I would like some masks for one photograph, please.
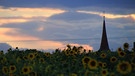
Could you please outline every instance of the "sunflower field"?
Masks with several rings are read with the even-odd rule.
[[[128,45],[129,44],[125,43],[123,48],[119,48],[115,51],[93,51],[89,50],[89,52],[85,52],[87,51],[80,46],[81,47],[79,47],[67,45],[67,48],[63,50],[57,49],[53,52],[51,53],[47,52],[43,52],[39,50],[33,49],[21,50],[17,48],[13,50],[13,49],[10,48],[7,53],[3,53],[3,51],[0,51],[0,76],[135,76],[135,51],[133,50],[128,50]]]

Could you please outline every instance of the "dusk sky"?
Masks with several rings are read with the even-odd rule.
[[[50,49],[63,48],[68,44],[79,46],[81,45],[87,49],[98,50],[100,46],[102,32],[103,18],[103,11],[105,11],[106,23],[106,29],[108,38],[109,46],[111,50],[115,50],[119,47],[122,47],[123,43],[127,42],[129,43],[131,48],[133,47],[133,42],[135,42],[135,0],[0,0],[0,43],[7,43],[11,45],[13,47],[25,48],[38,49],[46,49],[46,50]]]

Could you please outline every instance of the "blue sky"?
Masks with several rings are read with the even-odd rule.
[[[78,46],[82,45],[83,46],[87,49],[91,49],[98,50],[100,45],[100,41],[102,32],[103,17],[103,11],[107,12],[106,13],[105,15],[106,17],[106,27],[110,49],[116,50],[118,47],[122,47],[123,43],[127,42],[129,43],[131,48],[133,47],[133,43],[135,40],[135,9],[135,1],[133,0],[103,0],[105,1],[97,0],[70,0],[66,1],[62,0],[30,0],[32,1],[24,0],[0,0],[0,31],[1,36],[0,41],[4,43],[7,43],[14,47],[18,46],[18,47],[23,48],[27,48],[48,49],[64,48],[67,44],[70,44]]]

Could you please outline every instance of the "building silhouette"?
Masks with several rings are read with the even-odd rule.
[[[106,29],[105,20],[105,16],[103,16],[103,24],[102,37],[100,47],[101,48],[97,51],[106,51],[111,50],[109,48],[107,36]]]

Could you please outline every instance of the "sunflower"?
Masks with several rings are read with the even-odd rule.
[[[4,64],[6,64],[4,63],[8,60],[7,59],[6,57],[2,57],[1,59],[1,63]]]
[[[130,56],[133,58],[135,58],[135,52],[131,52]]]
[[[38,52],[34,53],[35,57],[39,54],[37,53]]]
[[[39,61],[40,63],[44,63],[45,62],[44,58],[40,58]]]
[[[132,69],[133,70],[135,70],[135,63],[131,63]]]
[[[107,76],[108,74],[108,70],[106,69],[102,69],[101,72],[101,76]]]
[[[116,76],[114,72],[113,72],[109,74],[111,75],[109,76]]]
[[[124,43],[123,46],[124,50],[128,50],[129,48],[129,44],[128,43]]]
[[[77,76],[77,74],[73,73],[68,76]]]
[[[28,76],[37,76],[37,73],[33,71],[31,72],[30,72]]]
[[[89,68],[94,70],[97,69],[98,63],[95,59],[91,59],[88,63],[88,66]]]
[[[29,58],[27,56],[23,56],[23,59],[26,60]]]
[[[130,62],[124,61],[123,62],[119,62],[117,65],[117,71],[122,74],[126,74],[130,73],[132,69],[131,64],[128,63]]]
[[[108,65],[104,62],[103,61],[102,66],[103,68],[107,66]]]
[[[132,63],[135,63],[135,58],[134,56],[131,60]]]
[[[9,73],[9,76],[17,76],[15,74],[11,73]]]
[[[7,66],[3,66],[2,69],[2,71],[4,74],[8,74],[8,67]]]
[[[120,52],[118,52],[119,57],[125,57],[126,53],[122,51]]]
[[[21,60],[21,58],[19,57],[17,57],[16,61],[18,64]]]
[[[70,51],[70,55],[74,55],[76,53],[74,51]]]
[[[74,54],[79,54],[79,50],[75,49],[73,50],[74,52]]]
[[[64,74],[59,74],[56,76],[64,76]]]
[[[117,61],[117,58],[114,56],[113,55],[110,59],[110,62],[113,63]]]
[[[46,52],[45,55],[46,57],[50,57],[52,55],[48,52]]]
[[[45,71],[46,73],[50,73],[52,70],[52,65],[47,65],[49,66],[45,67]]]
[[[82,59],[82,63],[84,64],[88,64],[88,62],[89,62],[91,58],[86,56]]]
[[[122,48],[120,46],[117,50],[118,53],[122,51]]]
[[[16,66],[14,65],[10,65],[9,68],[9,73],[14,73],[16,70]]]
[[[102,58],[106,58],[106,53],[101,53],[100,56]]]
[[[64,51],[65,55],[68,56],[70,55],[70,52],[68,51]]]
[[[3,51],[0,51],[0,55],[3,55]]]
[[[101,67],[103,67],[103,62],[98,62],[98,66]]]
[[[33,60],[35,58],[35,54],[31,53],[28,54],[28,59]]]
[[[31,72],[31,68],[28,66],[24,66],[22,69],[22,74],[26,75],[30,73]]]
[[[98,76],[96,72],[92,71],[91,71],[87,69],[84,74],[83,76]]]

